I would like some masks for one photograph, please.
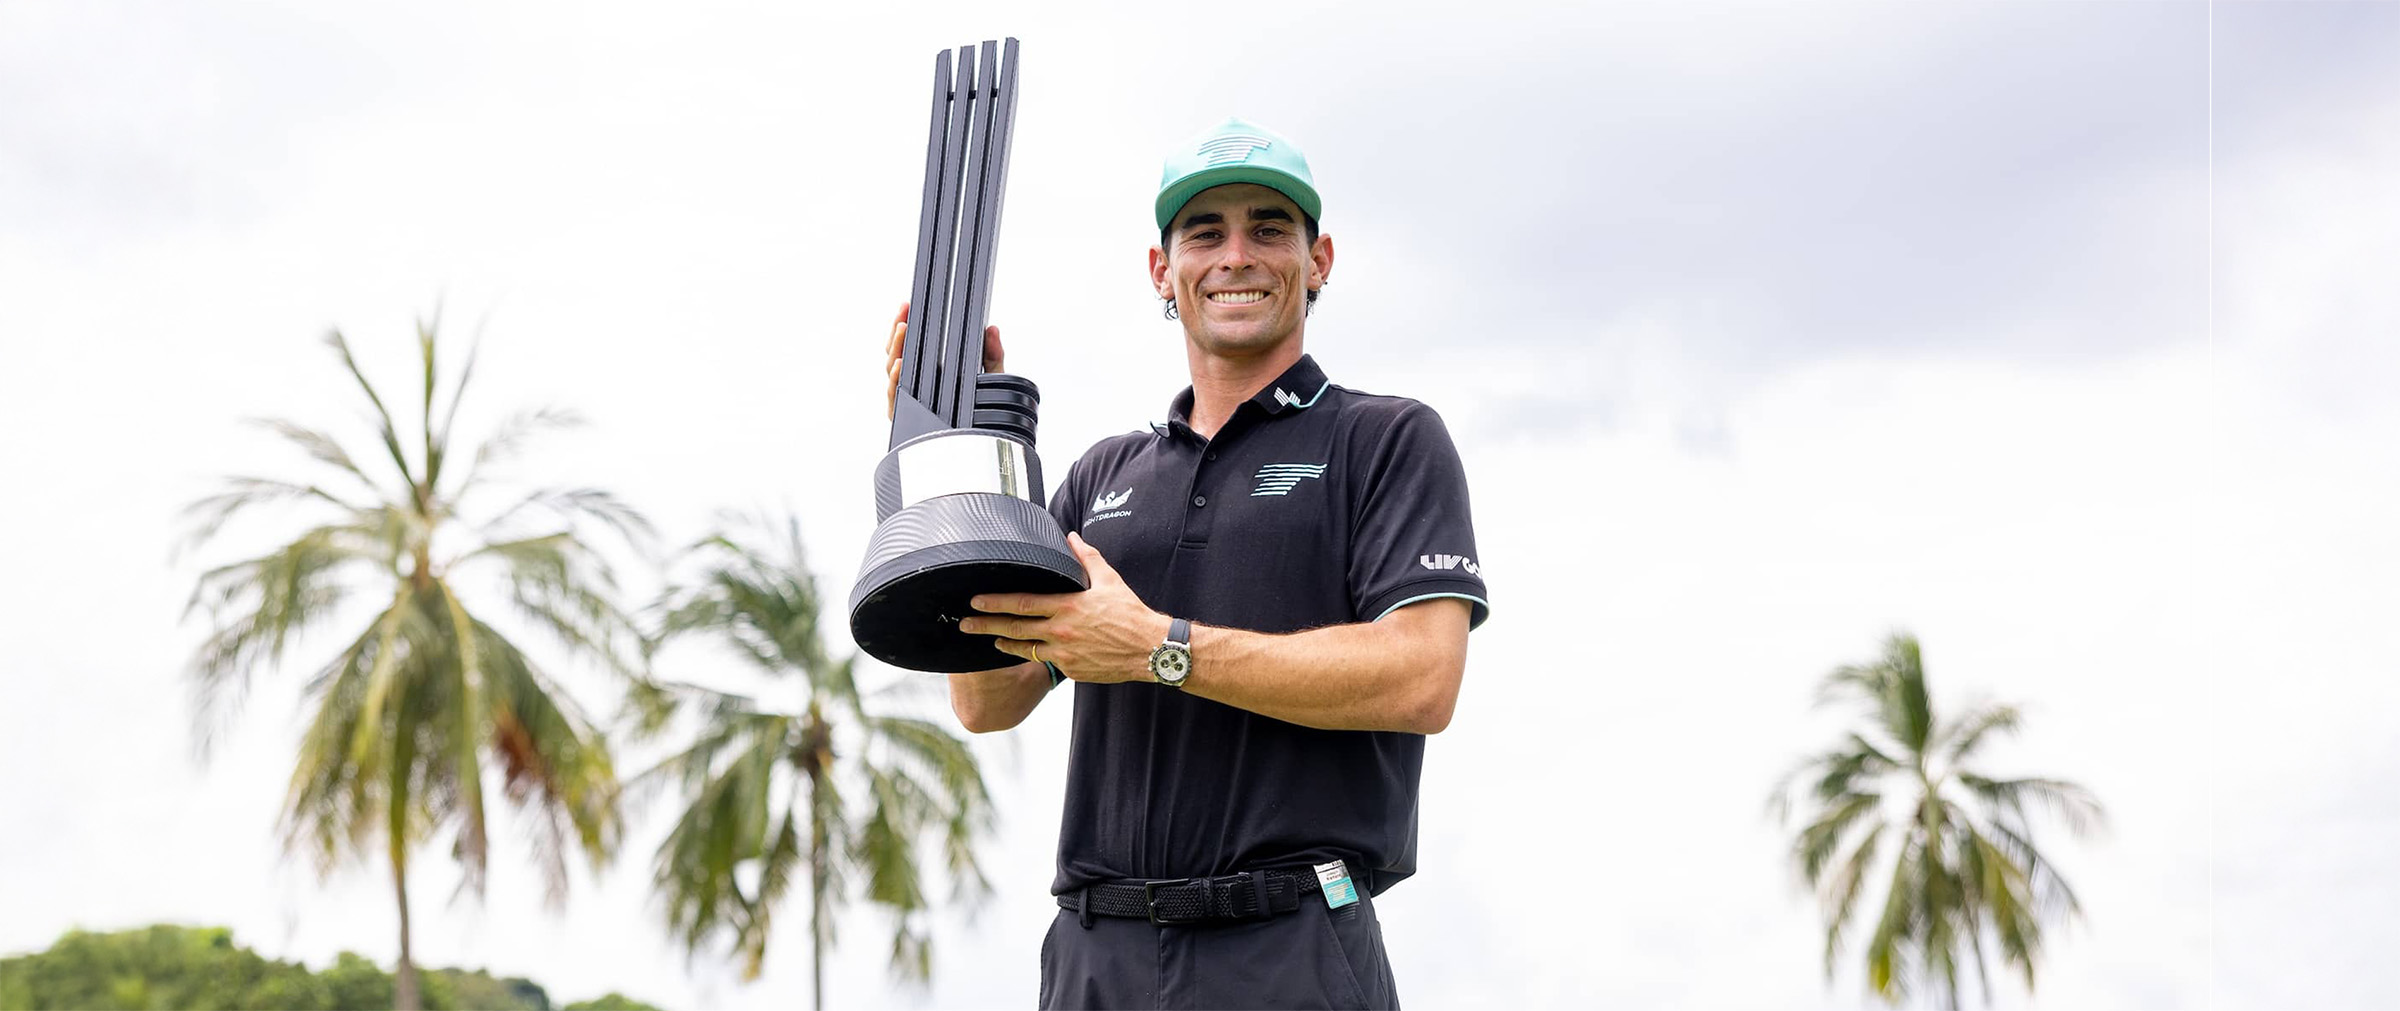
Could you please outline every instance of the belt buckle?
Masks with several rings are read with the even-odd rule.
[[[1203,916],[1195,918],[1162,918],[1158,909],[1157,890],[1161,888],[1187,885],[1205,879],[1184,878],[1180,879],[1146,881],[1142,884],[1149,922],[1155,926],[1180,925],[1205,922],[1205,896],[1203,902]]]

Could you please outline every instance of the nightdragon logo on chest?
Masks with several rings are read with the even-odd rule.
[[[1083,523],[1085,527],[1104,520],[1129,516],[1131,511],[1122,508],[1129,500],[1133,490],[1129,487],[1123,490],[1115,492],[1102,492],[1093,500],[1091,514]]]
[[[1256,474],[1257,485],[1251,493],[1253,497],[1286,495],[1302,481],[1321,479],[1326,469],[1327,464],[1287,463],[1276,463],[1264,466]]]

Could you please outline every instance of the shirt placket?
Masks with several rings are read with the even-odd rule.
[[[1199,442],[1191,460],[1191,470],[1183,496],[1183,522],[1178,541],[1178,549],[1203,549],[1209,541],[1215,518],[1224,509],[1219,494],[1224,468],[1219,462],[1231,439],[1236,438],[1243,427],[1238,420],[1230,419],[1214,439]]]

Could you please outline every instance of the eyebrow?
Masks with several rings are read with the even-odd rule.
[[[1259,221],[1278,220],[1288,222],[1294,220],[1290,213],[1278,207],[1267,206],[1251,208],[1248,214],[1249,221]],[[1221,213],[1213,212],[1194,213],[1181,222],[1181,228],[1189,228],[1201,225],[1223,224],[1225,219]]]

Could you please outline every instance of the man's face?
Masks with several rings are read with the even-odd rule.
[[[1182,208],[1170,224],[1165,247],[1151,251],[1150,266],[1157,295],[1174,300],[1188,337],[1206,353],[1242,358],[1275,349],[1299,331],[1305,316],[1307,292],[1324,283],[1334,259],[1330,237],[1320,235],[1313,245],[1307,240],[1301,210],[1288,198],[1269,187],[1243,183],[1205,189]]]

